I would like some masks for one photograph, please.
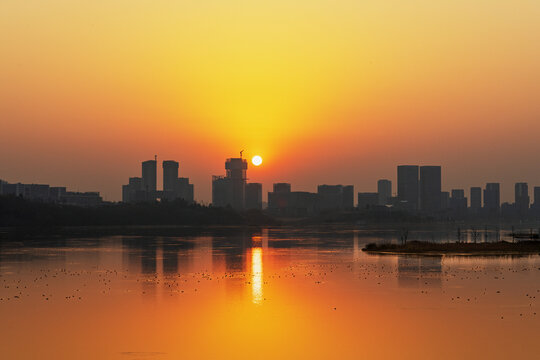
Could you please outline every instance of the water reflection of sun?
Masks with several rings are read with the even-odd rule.
[[[251,274],[252,296],[252,302],[256,304],[261,304],[263,297],[263,290],[262,286],[263,280],[262,247],[252,248],[252,258],[251,256],[252,263]]]

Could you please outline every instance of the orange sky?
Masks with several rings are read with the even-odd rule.
[[[48,183],[82,191],[99,190],[107,200],[120,200],[122,183],[140,174],[140,162],[156,155],[161,159],[180,160],[180,172],[194,181],[196,199],[210,202],[211,174],[223,174],[224,160],[245,148],[247,155],[261,154],[265,164],[247,172],[252,181],[262,181],[266,192],[274,181],[291,181],[294,189],[314,191],[319,183],[353,183],[358,191],[374,191],[376,179],[386,177],[395,181],[395,166],[400,163],[437,164],[443,165],[443,190],[502,181],[503,200],[512,200],[514,181],[528,181],[531,187],[540,184],[539,150],[540,114],[540,2],[532,0],[434,1],[275,0],[271,1],[137,1],[3,0],[0,4],[0,126],[0,178],[9,181]]]

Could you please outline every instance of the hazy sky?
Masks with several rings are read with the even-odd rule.
[[[211,201],[211,174],[224,174],[224,160],[244,149],[247,156],[258,154],[265,159],[261,167],[247,171],[251,181],[263,182],[265,193],[273,182],[289,181],[294,189],[314,191],[318,183],[354,183],[356,191],[374,191],[378,177],[395,181],[397,163],[443,165],[443,191],[501,181],[503,201],[513,199],[513,182],[528,181],[531,187],[540,183],[540,1],[536,0],[391,0],[274,0],[270,1],[196,0],[116,0],[75,1],[71,0],[1,0],[0,11],[0,178],[11,182],[46,183],[82,191],[100,190],[107,200],[120,200],[122,186],[130,176],[140,176],[140,161],[153,158],[180,160],[180,174],[192,178],[197,200]]]

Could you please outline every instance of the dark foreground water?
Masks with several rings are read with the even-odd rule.
[[[384,358],[417,359],[466,358],[537,358],[540,329],[540,257],[460,257],[367,255],[360,250],[365,243],[400,236],[394,231],[327,231],[266,229],[261,231],[231,230],[197,236],[175,237],[113,237],[3,243],[0,248],[0,351],[2,359],[335,359]],[[449,234],[430,235],[439,241]]]

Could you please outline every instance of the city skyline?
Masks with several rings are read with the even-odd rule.
[[[359,189],[353,180],[352,185],[356,191],[354,197],[356,200],[359,193],[365,194],[378,193],[379,189],[379,182],[390,181],[391,196],[399,199],[399,185],[398,178],[399,168],[408,167],[416,167],[418,194],[414,195],[418,200],[419,204],[413,207],[420,208],[421,190],[421,168],[435,168],[444,169],[443,173],[439,174],[441,186],[441,193],[450,193],[457,189],[465,190],[465,197],[468,202],[468,206],[472,206],[471,191],[472,188],[480,188],[481,192],[481,203],[483,207],[486,186],[491,183],[498,184],[499,188],[499,203],[514,203],[518,184],[525,184],[528,196],[530,200],[530,204],[534,204],[535,187],[540,187],[540,185],[526,181],[516,181],[507,184],[495,181],[489,181],[469,186],[465,186],[459,183],[454,186],[445,186],[446,169],[442,166],[438,165],[394,165],[394,176],[385,177],[370,173],[369,178],[376,178],[375,182],[369,187]],[[141,181],[144,177],[144,168],[151,165],[156,169],[148,170],[155,177],[152,181],[152,189],[160,193],[159,199],[165,189],[165,173],[160,174],[157,170],[158,157],[156,154],[154,160],[142,161],[143,177],[137,178],[129,178]],[[296,191],[310,192],[315,190],[322,184],[329,184],[329,182],[318,182],[315,178],[313,187],[294,183],[286,180],[280,181],[272,181],[271,179],[269,184],[251,181],[262,186],[262,200],[264,204],[268,202],[266,194],[272,190],[275,184],[282,183],[292,183]],[[208,200],[197,196],[199,189],[204,186],[197,186],[197,191],[193,191],[193,184],[190,184],[191,188],[191,194],[188,201],[194,201],[204,204],[212,204],[212,190]],[[7,181],[6,178],[0,178],[0,181],[15,184],[27,184],[36,185],[45,184],[45,181],[35,181],[28,182],[18,179]],[[182,163],[174,160],[159,160],[163,162],[163,171],[165,171],[166,164],[170,166],[174,163],[176,173],[178,173]],[[120,197],[112,199],[104,197],[102,191],[95,187],[91,187],[92,191],[98,190],[104,201],[122,201],[123,195],[123,190],[120,190]],[[250,171],[256,171],[263,166],[251,166]],[[183,179],[189,183],[191,177],[180,177],[180,182]],[[68,184],[68,187],[77,189],[79,192],[81,187],[77,185],[72,186]],[[335,183],[346,183],[338,179]],[[210,189],[212,186],[212,180],[210,180]],[[185,170],[182,169],[183,174],[186,175]],[[139,172],[141,163],[139,160]],[[358,203],[355,199],[355,207]],[[247,180],[253,179],[248,176]],[[61,183],[65,186],[65,181]],[[144,187],[141,182],[141,188]]]
[[[318,182],[355,184],[355,188],[369,191],[378,177],[393,178],[395,163],[441,164],[446,170],[445,188],[468,187],[488,182],[540,184],[536,135],[540,130],[540,70],[540,52],[535,35],[540,32],[540,3],[525,0],[480,2],[458,1],[443,4],[421,1],[383,3],[346,0],[332,3],[322,0],[291,2],[283,0],[253,4],[201,4],[156,0],[153,4],[79,3],[66,6],[61,0],[43,2],[6,0],[0,6],[0,20],[4,26],[0,39],[5,47],[0,62],[0,115],[4,136],[0,144],[1,176],[8,181],[39,182],[100,190],[106,200],[121,200],[118,184],[138,169],[138,160],[157,154],[162,158],[178,159],[198,189],[198,201],[211,201],[211,181],[207,175],[221,173],[222,158],[243,148],[262,156],[266,161],[251,177],[269,190],[273,181],[291,181],[298,190],[314,191]],[[502,187],[503,201],[512,198],[512,184]]]

